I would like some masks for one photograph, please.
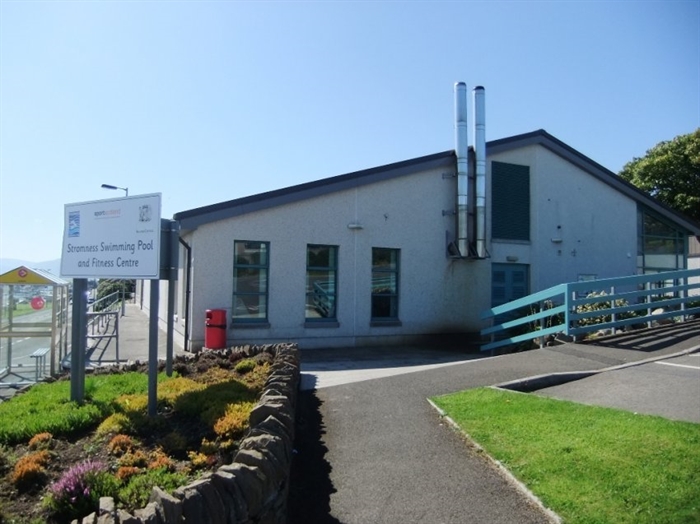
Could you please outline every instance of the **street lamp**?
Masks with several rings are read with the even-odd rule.
[[[127,198],[128,196],[128,188],[124,188],[112,185],[106,184],[102,184],[101,187],[105,189],[116,190],[120,189],[125,191]]]

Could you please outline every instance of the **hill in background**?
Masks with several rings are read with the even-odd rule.
[[[0,274],[3,274],[20,266],[24,266],[33,269],[38,269],[47,271],[60,278],[60,272],[61,258],[42,262],[34,262],[18,259],[0,258]]]

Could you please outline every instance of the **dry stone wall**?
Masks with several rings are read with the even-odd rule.
[[[280,524],[286,522],[288,493],[293,446],[295,413],[300,373],[299,351],[295,344],[277,344],[247,348],[250,352],[272,351],[274,358],[261,398],[250,414],[250,428],[231,464],[223,466],[216,471],[193,483],[178,489],[171,495],[158,488],[154,488],[147,506],[131,514],[115,507],[114,501],[107,497],[100,500],[99,511],[84,518],[81,524],[177,524],[181,523],[212,524]]]

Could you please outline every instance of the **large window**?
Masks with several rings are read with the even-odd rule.
[[[269,243],[256,241],[234,241],[233,310],[232,318],[233,322],[261,322],[267,320],[268,306]]]
[[[640,209],[638,213],[638,272],[645,274],[673,270],[685,269],[686,265],[686,238],[683,232],[644,209]]]
[[[325,245],[307,245],[306,281],[306,321],[313,321],[336,320],[337,288],[337,269],[338,247]]]
[[[493,239],[526,241],[530,241],[530,175],[528,166],[512,164],[493,161],[492,166],[492,235]]]
[[[398,320],[399,290],[399,250],[387,248],[372,248],[372,293],[371,314],[372,320]]]

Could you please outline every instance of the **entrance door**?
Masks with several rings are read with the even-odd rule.
[[[524,264],[492,264],[492,293],[491,308],[525,296],[529,294],[529,266]]]

